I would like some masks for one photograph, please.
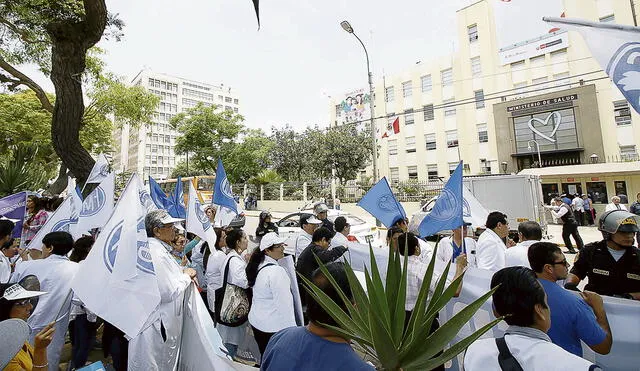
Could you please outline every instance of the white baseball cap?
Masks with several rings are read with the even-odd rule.
[[[38,291],[29,291],[23,288],[21,285],[16,283],[16,284],[12,285],[5,289],[2,299],[9,300],[7,301],[12,301],[24,299],[40,296],[45,294],[48,292]]]
[[[261,240],[259,248],[260,248],[260,251],[264,251],[266,249],[279,244],[284,244],[286,240],[286,239],[280,237],[277,233],[273,232],[269,232],[264,235]]]
[[[315,224],[319,225],[323,223],[321,220],[317,219],[314,215],[310,214],[305,214],[300,217],[300,224],[301,226],[305,224]]]

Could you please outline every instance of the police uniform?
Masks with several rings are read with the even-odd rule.
[[[584,290],[593,291],[601,295],[613,296],[614,295],[622,295],[634,292],[640,292],[640,250],[634,247],[627,248],[623,256],[617,261],[610,254],[605,240],[588,244],[579,252],[571,272],[582,280],[588,276],[588,282]]]

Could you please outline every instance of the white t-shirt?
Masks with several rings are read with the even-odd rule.
[[[505,253],[506,267],[518,266],[522,266],[530,268],[530,264],[528,258],[528,250],[531,245],[541,241],[535,240],[528,240],[520,243],[507,249]]]

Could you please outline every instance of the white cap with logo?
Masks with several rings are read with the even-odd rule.
[[[266,249],[279,244],[284,244],[286,240],[286,239],[280,237],[277,233],[273,232],[270,232],[265,234],[262,238],[260,242],[260,251],[264,251]]]

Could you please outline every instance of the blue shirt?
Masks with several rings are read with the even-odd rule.
[[[292,370],[318,371],[333,370],[356,371],[362,370],[373,371],[373,367],[363,361],[347,343],[338,343],[329,341],[311,333],[304,327],[288,327],[272,336],[262,357],[261,370],[281,371]]]
[[[551,314],[551,328],[547,333],[553,342],[567,351],[580,357],[583,355],[580,339],[590,346],[596,345],[604,341],[606,337],[606,332],[602,329],[598,323],[591,307],[580,297],[564,289],[554,282],[543,279],[538,279],[547,294],[547,300]]]

